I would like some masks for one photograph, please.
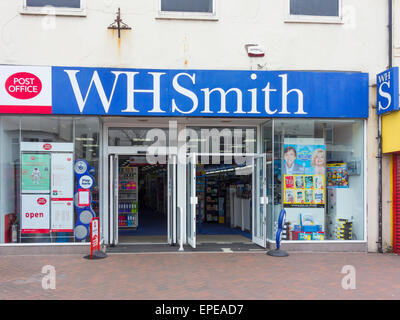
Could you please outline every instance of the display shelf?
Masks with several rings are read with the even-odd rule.
[[[118,208],[118,227],[125,229],[136,229],[138,225],[138,168],[136,167],[119,167],[119,175]]]
[[[216,180],[213,179],[219,179],[219,175],[215,177],[207,177],[205,180],[205,220],[208,222],[214,223],[218,223],[218,214],[219,210],[218,203],[219,187],[220,187]]]

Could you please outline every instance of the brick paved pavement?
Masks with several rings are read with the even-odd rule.
[[[340,253],[292,253],[286,258],[274,258],[260,252],[248,253],[187,253],[137,254],[113,254],[104,260],[89,261],[78,255],[26,256],[0,256],[0,299],[227,299],[400,299],[400,257],[392,254]],[[41,286],[42,277],[41,270],[43,265],[53,265],[56,270],[56,290],[44,290]],[[341,272],[343,265],[353,265],[356,269],[356,290],[342,290],[341,283],[344,276]]]

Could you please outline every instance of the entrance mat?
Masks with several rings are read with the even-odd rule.
[[[184,252],[228,252],[265,251],[266,249],[259,246],[253,243],[227,243],[223,244],[215,243],[206,243],[202,244],[198,244],[195,250],[186,244],[184,247]],[[125,244],[114,246],[107,246],[106,253],[159,253],[178,252],[179,246],[177,245],[172,246],[167,244]]]

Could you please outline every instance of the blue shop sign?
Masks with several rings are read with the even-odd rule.
[[[387,70],[377,75],[377,114],[379,115],[399,110],[399,67],[395,67]]]
[[[223,117],[281,117],[304,118],[368,118],[369,88],[368,73],[340,72],[261,71],[193,70],[170,70],[68,67],[52,67],[52,114],[108,115],[127,116],[174,116]]]

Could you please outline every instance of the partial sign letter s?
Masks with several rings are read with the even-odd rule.
[[[382,82],[379,87],[379,95],[384,98],[388,100],[388,102],[386,106],[382,106],[381,102],[379,101],[378,105],[378,109],[381,110],[385,110],[389,108],[391,104],[391,97],[390,93],[386,92],[383,90],[383,86],[386,85],[389,90],[390,88],[390,81],[386,81],[388,82]]]

